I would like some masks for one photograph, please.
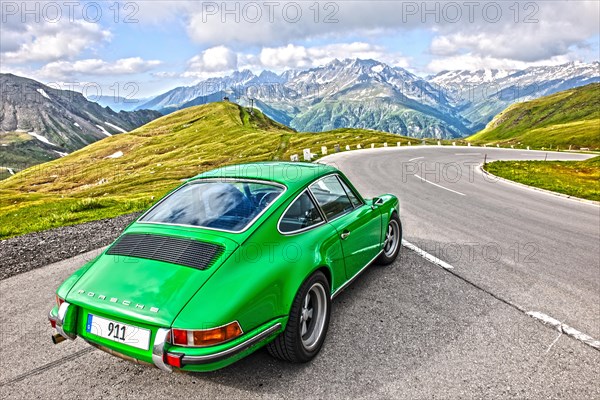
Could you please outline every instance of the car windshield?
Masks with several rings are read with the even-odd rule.
[[[159,223],[185,225],[236,232],[243,230],[284,191],[282,187],[270,184],[246,181],[195,181],[181,187],[151,209],[142,217],[141,222]]]

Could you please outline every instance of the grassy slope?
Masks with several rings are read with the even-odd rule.
[[[52,146],[46,145],[38,141],[31,136],[24,132],[0,132],[0,180],[8,178],[10,175],[4,167],[10,167],[17,172],[28,167],[55,159],[59,156],[50,150]]]
[[[493,144],[530,146],[533,148],[562,149],[586,147],[592,149],[600,149],[600,82],[561,92],[534,100],[526,102],[513,104],[494,118],[483,130],[467,139],[476,144]]]
[[[178,185],[180,181],[217,166],[236,163],[278,159],[287,160],[292,153],[302,155],[303,148],[310,148],[314,152],[320,152],[321,146],[327,146],[331,153],[334,144],[355,146],[360,143],[365,147],[375,142],[379,148],[384,141],[394,145],[398,140],[404,144],[410,139],[395,135],[368,130],[346,129],[320,133],[298,133],[272,121],[256,110],[252,116],[244,109],[232,103],[214,103],[193,107],[168,115],[126,134],[115,135],[94,143],[65,157],[27,169],[0,183],[0,239],[40,230],[110,217],[145,209],[161,196]],[[124,156],[117,158],[106,158],[120,151]]]
[[[585,199],[600,201],[600,156],[583,161],[498,161],[487,164],[486,170],[498,176],[525,184]]]

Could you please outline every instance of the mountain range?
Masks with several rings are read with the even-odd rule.
[[[448,139],[468,136],[484,128],[493,117],[511,104],[541,97],[560,91],[600,81],[600,62],[586,63],[575,62],[556,66],[533,67],[521,70],[478,70],[444,71],[432,76],[420,77],[402,68],[391,66],[375,60],[347,59],[332,61],[322,66],[304,70],[288,70],[279,74],[266,70],[256,74],[248,70],[237,71],[227,76],[209,78],[192,86],[178,87],[152,98],[130,100],[106,97],[87,99],[78,92],[54,89],[33,80],[9,74],[0,74],[0,165],[16,170],[62,156],[108,136],[131,130],[163,115],[185,108],[219,101],[226,97],[242,105],[256,107],[275,121],[302,132],[319,132],[341,128],[356,128],[383,131],[418,138],[426,137]]]
[[[531,67],[523,70],[476,70],[444,71],[432,76],[422,78],[400,67],[393,67],[374,60],[348,59],[333,61],[323,66],[306,70],[289,70],[279,74],[266,70],[257,75],[248,70],[237,71],[228,76],[204,80],[193,86],[175,88],[140,105],[137,109],[152,109],[167,113],[190,106],[217,101],[225,97],[243,104],[254,105],[270,117],[299,131],[321,131],[343,127],[374,129],[415,137],[454,138],[467,136],[483,128],[499,112],[512,103],[529,100],[564,90],[600,81],[600,62],[586,63],[574,62],[556,66]]]
[[[10,74],[0,74],[0,166],[17,166],[21,168],[60,157],[108,136],[129,131],[161,116],[160,112],[152,110],[139,110],[131,112],[122,111],[116,112],[109,108],[87,100],[82,94],[74,91],[60,90],[46,86],[34,80]]]
[[[592,63],[573,62],[556,66],[546,66],[532,67],[522,70],[513,70],[445,71],[429,78],[430,82],[446,91],[454,107],[458,109],[461,116],[468,120],[473,132],[483,129],[488,122],[497,114],[513,103],[531,100],[558,92],[600,81],[600,62],[596,61]]]

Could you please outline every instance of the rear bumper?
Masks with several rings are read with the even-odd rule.
[[[210,353],[210,348],[185,348],[173,346],[169,343],[170,328],[158,328],[155,333],[153,343],[151,347],[151,360],[153,365],[164,371],[170,372],[174,369],[193,371],[209,371],[219,369],[236,361],[254,351],[258,345],[273,337],[281,331],[283,326],[283,319],[277,319],[260,327],[249,333],[248,337],[241,341],[233,344],[226,349],[219,345],[219,350]],[[55,344],[67,339],[73,340],[77,337],[76,330],[69,318],[76,307],[64,301],[59,308],[55,307],[50,311],[48,318],[51,324],[59,332],[52,337]],[[135,362],[147,364],[147,361],[142,361],[128,355],[106,344],[97,343],[89,338],[81,336],[84,340],[93,346],[118,357]]]
[[[67,302],[63,302],[58,309],[56,307],[52,309],[49,313],[48,318],[51,324],[57,331],[60,336],[66,339],[74,340],[78,336],[70,330],[66,329],[65,325],[65,321],[67,317],[71,312],[70,307],[72,306]],[[53,338],[54,343],[57,343],[63,340],[57,341],[55,336]]]
[[[247,350],[254,345],[263,341],[282,328],[282,324],[278,322],[270,327],[239,344],[226,350],[206,355],[185,355],[184,353],[168,352],[166,356],[180,357],[182,361],[182,366],[191,365],[201,365],[215,363],[228,359]]]

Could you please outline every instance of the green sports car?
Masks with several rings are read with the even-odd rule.
[[[117,356],[140,363],[152,364],[163,370],[210,371],[229,365],[265,345],[273,356],[293,362],[310,361],[322,347],[328,328],[332,299],[372,263],[391,264],[399,253],[402,235],[398,199],[391,194],[365,200],[341,172],[332,167],[319,164],[270,162],[228,166],[201,174],[189,180],[163,198],[128,227],[119,238],[100,255],[70,276],[56,291],[56,304],[49,314],[50,323],[58,332],[52,336],[54,343],[79,337],[94,346]]]

